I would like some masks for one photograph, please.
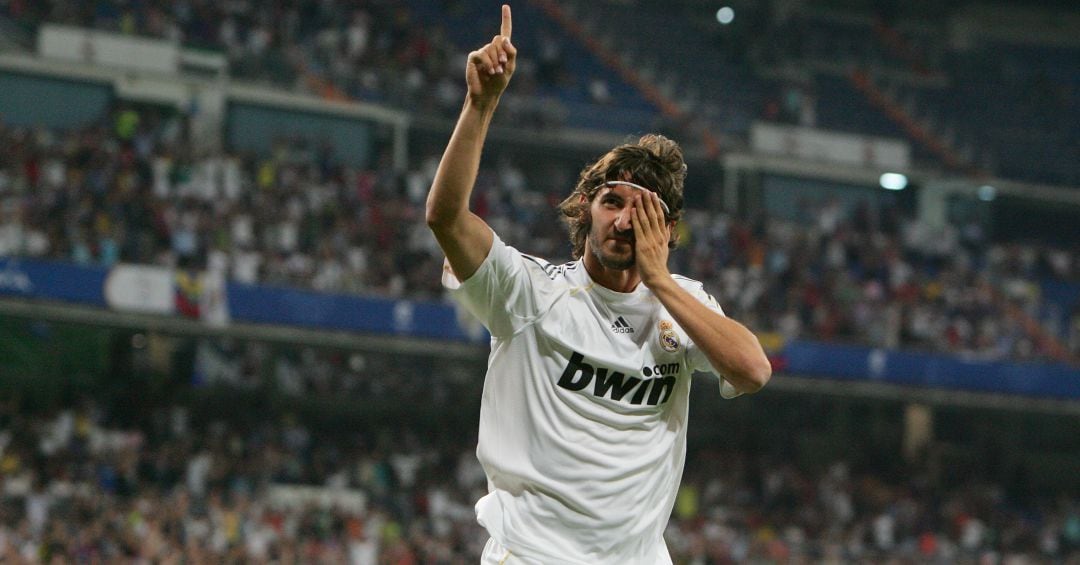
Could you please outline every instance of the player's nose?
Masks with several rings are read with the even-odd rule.
[[[631,212],[632,208],[629,206],[624,206],[619,212],[615,219],[614,226],[617,231],[629,231],[632,229],[631,220]]]

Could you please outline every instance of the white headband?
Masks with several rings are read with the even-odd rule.
[[[645,187],[632,182],[626,181],[613,180],[604,182],[601,186],[612,186],[619,185],[628,186],[632,188],[647,192],[654,192]],[[661,197],[659,201],[665,213],[670,216],[671,214],[670,210],[666,202]]]

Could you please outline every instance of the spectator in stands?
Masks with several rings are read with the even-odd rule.
[[[212,154],[191,159],[191,142],[183,136],[182,117],[163,116],[156,110],[128,106],[139,115],[126,121],[139,124],[125,142],[112,125],[67,131],[0,126],[0,138],[7,148],[0,171],[0,253],[104,265],[120,262],[189,266],[222,272],[238,282],[298,285],[330,292],[357,292],[422,298],[442,295],[432,281],[442,255],[420,219],[420,200],[435,168],[429,161],[402,175],[384,167],[366,170],[324,164],[300,142],[283,140],[274,155]],[[688,209],[684,247],[672,253],[673,266],[706,284],[737,315],[758,329],[778,330],[790,337],[859,341],[873,345],[925,348],[995,359],[1046,358],[1042,339],[1030,337],[1017,315],[1044,316],[1043,298],[1032,281],[1046,277],[1069,286],[1078,282],[1075,253],[1064,249],[998,244],[951,226],[936,234],[894,210],[849,210],[833,200],[819,205],[809,228],[772,219],[766,224]],[[550,208],[563,172],[531,172],[504,156],[493,170],[481,169],[476,212],[513,242],[531,241],[537,252],[556,257],[565,252]],[[1064,345],[1069,343],[1067,304],[1053,327]],[[548,180],[544,193],[529,182],[533,177]],[[956,300],[967,295],[979,298],[968,306]]]
[[[181,406],[161,406],[149,425],[135,429],[117,425],[111,406],[89,401],[51,413],[31,410],[9,397],[0,406],[0,557],[13,562],[146,559],[207,561],[268,559],[347,562],[364,565],[404,558],[422,562],[476,562],[486,535],[474,522],[469,501],[487,486],[468,442],[408,432],[409,423],[380,440],[368,428],[349,435],[332,434],[275,411],[254,417],[239,406],[231,407],[228,420],[209,420]],[[665,538],[677,563],[699,559],[715,562],[764,560],[840,562],[897,559],[925,562],[951,562],[986,559],[1068,562],[1080,553],[1080,506],[1074,497],[1043,498],[1005,494],[1001,485],[973,479],[960,488],[946,488],[933,479],[933,461],[916,466],[895,480],[854,468],[842,459],[815,471],[749,451],[712,447],[693,449]],[[368,499],[365,506],[306,503],[297,484],[336,493],[339,502],[356,495]],[[302,371],[315,371],[318,355]]]

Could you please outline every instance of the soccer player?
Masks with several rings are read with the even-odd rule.
[[[724,376],[719,385],[725,399],[759,390],[770,379],[771,367],[755,335],[727,316],[700,283],[668,272],[667,261],[674,227],[682,213],[685,166],[678,144],[659,135],[645,135],[639,142],[616,147],[582,172],[573,193],[559,206],[569,228],[575,261],[558,266],[508,247],[468,206],[490,120],[515,68],[517,51],[511,42],[511,12],[503,5],[501,33],[467,57],[467,98],[428,195],[426,218],[448,260],[442,283],[490,330],[491,350],[481,405],[478,455],[489,480],[489,493],[476,503],[477,518],[490,534],[482,563],[583,564],[662,564],[671,562],[663,537],[683,471],[690,379],[696,369]]]

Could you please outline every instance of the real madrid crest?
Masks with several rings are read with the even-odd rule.
[[[678,350],[680,346],[679,336],[673,328],[673,324],[671,321],[663,320],[659,322],[659,344],[666,352],[674,352]]]

